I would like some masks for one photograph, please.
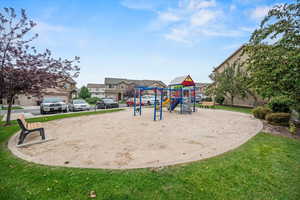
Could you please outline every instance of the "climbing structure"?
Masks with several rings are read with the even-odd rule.
[[[154,120],[155,122],[159,116],[159,120],[162,120],[163,116],[163,106],[167,106],[170,112],[174,111],[177,106],[180,105],[179,113],[182,114],[195,112],[195,84],[190,75],[178,77],[171,81],[168,88],[151,87],[144,87],[140,86],[135,88],[134,97],[134,116],[138,115],[142,116],[142,99],[143,91],[148,90],[154,90]]]
[[[180,112],[181,114],[195,112],[195,84],[190,75],[186,75],[188,76],[183,76],[173,79],[169,85],[169,89],[170,107],[169,111],[172,112],[179,104],[180,106]]]

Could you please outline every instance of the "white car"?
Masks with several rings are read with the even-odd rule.
[[[91,107],[90,106],[85,100],[81,99],[75,99],[71,101],[69,105],[69,110],[72,111],[79,111],[90,110]]]
[[[142,97],[142,102],[146,105],[154,105],[155,99],[155,97],[150,95],[149,96],[147,95],[146,97],[146,95]],[[159,102],[160,98],[160,96],[157,96],[157,104]]]
[[[45,114],[51,112],[59,111],[62,112],[66,112],[68,111],[68,107],[66,103],[65,103],[63,99],[57,98],[44,98],[40,105],[40,110],[41,114]]]

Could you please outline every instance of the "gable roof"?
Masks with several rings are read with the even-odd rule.
[[[178,85],[191,86],[195,86],[195,84],[190,75],[187,75],[183,76],[177,77],[171,81],[169,85]]]
[[[214,67],[213,72],[217,71],[220,67],[221,69],[221,66],[227,62],[229,60],[243,49],[246,45],[243,45],[240,47],[235,51],[227,58],[219,65],[215,68]]]
[[[105,88],[105,84],[98,84],[92,83],[88,83],[87,86],[87,88]]]
[[[131,79],[117,78],[105,78],[105,85],[110,84],[119,84],[123,82],[127,84],[135,84],[137,86],[150,86],[154,84],[158,84],[164,87],[166,87],[166,86],[162,81],[156,80],[135,80]]]
[[[197,82],[199,83],[195,83],[195,86],[200,87],[205,87],[210,85],[212,83],[203,83]]]

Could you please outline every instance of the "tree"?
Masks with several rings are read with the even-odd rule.
[[[136,86],[131,85],[133,86],[128,86],[128,87],[124,93],[124,97],[126,97],[130,98],[134,97],[135,89],[134,87]]]
[[[234,99],[239,96],[243,98],[246,96],[246,86],[243,80],[244,73],[241,69],[241,65],[237,62],[232,63],[234,64],[229,65],[225,68],[223,72],[218,73],[216,72],[212,75],[209,77],[215,82],[214,86],[215,84],[214,90],[210,93],[213,93],[215,97],[216,96],[226,96],[230,99],[231,105],[234,105]]]
[[[77,77],[79,73],[79,67],[75,64],[79,62],[79,57],[76,57],[72,60],[52,58],[51,52],[47,49],[41,53],[37,52],[36,48],[30,45],[31,40],[32,41],[39,36],[36,34],[28,39],[28,35],[32,35],[29,31],[37,24],[27,18],[24,8],[21,12],[20,16],[18,16],[13,8],[4,8],[4,12],[0,14],[0,99],[6,98],[8,103],[8,108],[7,112],[6,125],[10,124],[10,119],[12,103],[16,95],[23,94],[33,94],[37,96],[40,96],[43,89],[57,87],[58,80],[68,79],[72,77]]]
[[[247,96],[251,96],[254,100],[253,105],[255,107],[257,106],[258,100],[257,94],[252,86],[251,82],[252,80],[247,69],[245,62],[241,62],[240,57],[236,62],[238,63],[237,67],[236,78],[239,85],[240,91],[240,97],[243,99],[247,97]]]
[[[296,105],[300,105],[300,0],[295,1],[295,3],[289,4],[278,5],[271,9],[268,14],[261,23],[259,28],[254,31],[248,44],[245,50],[248,56],[247,64],[252,87],[260,95],[265,98],[270,98],[278,96],[286,96],[292,99]]]
[[[91,97],[91,93],[89,91],[87,87],[83,86],[82,86],[79,93],[79,97],[83,99],[86,99]]]

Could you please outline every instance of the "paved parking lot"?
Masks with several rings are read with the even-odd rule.
[[[13,120],[17,118],[18,116],[18,114],[22,113],[24,114],[26,118],[30,118],[42,116],[40,112],[40,107],[38,106],[29,106],[27,107],[22,107],[25,109],[22,109],[12,110],[12,114],[11,119]],[[7,110],[0,110],[0,115],[3,116],[4,116],[2,120],[4,120],[6,116]],[[61,114],[61,112],[57,112],[53,113],[49,113],[50,115],[54,115]],[[126,107],[126,104],[119,104],[119,107],[122,108]],[[93,106],[90,111],[96,110],[95,109],[95,107]],[[79,112],[87,112],[85,111],[76,111]],[[96,109],[99,110],[101,109]]]

